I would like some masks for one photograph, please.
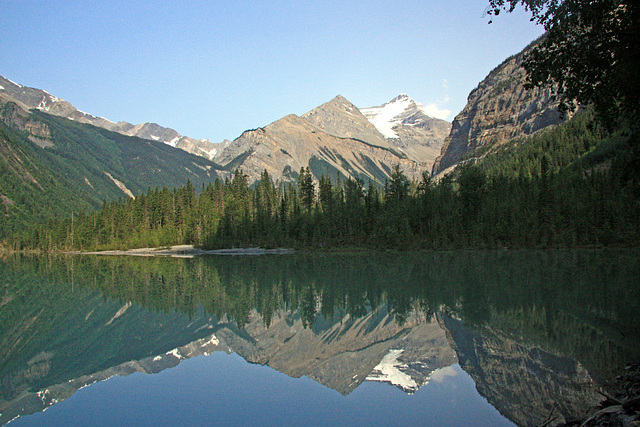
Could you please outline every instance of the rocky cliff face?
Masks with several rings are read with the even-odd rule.
[[[133,136],[145,139],[160,141],[194,154],[211,160],[217,151],[223,146],[219,143],[213,143],[205,139],[198,140],[181,135],[175,130],[163,127],[154,123],[145,123],[137,125],[122,121],[116,123],[102,117],[97,117],[79,110],[70,103],[54,96],[43,90],[26,87],[0,76],[0,104],[10,100],[26,110],[35,108],[53,115],[68,118],[77,122],[90,124],[129,136]]]
[[[359,109],[346,99],[340,95],[329,101],[301,116],[303,118],[329,134],[341,138],[351,138],[360,140],[379,147],[389,148],[390,144],[386,141],[384,137],[372,123],[363,115]]]
[[[274,180],[295,181],[301,167],[309,166],[316,180],[322,175],[334,177],[338,174],[344,177],[357,177],[362,179],[383,182],[388,178],[394,167],[398,166],[410,178],[418,178],[423,171],[429,171],[450,128],[449,122],[428,117],[420,105],[404,94],[383,106],[360,110],[341,95],[301,116],[289,115],[263,128],[248,131],[219,151],[214,160],[228,169],[241,168],[252,180],[257,180],[264,169]]]
[[[440,156],[436,160],[433,167],[433,176],[457,164],[467,154],[480,147],[488,148],[502,144],[513,138],[527,136],[547,127],[561,123],[562,119],[557,110],[558,103],[554,100],[550,89],[535,88],[530,90],[525,89],[526,74],[522,66],[523,57],[529,47],[520,53],[506,60],[492,71],[469,95],[467,104],[461,113],[454,119],[450,135],[445,139]]]

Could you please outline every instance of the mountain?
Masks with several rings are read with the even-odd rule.
[[[70,103],[54,96],[43,90],[23,86],[8,79],[0,76],[0,102],[13,101],[25,110],[36,109],[54,115],[67,118],[80,123],[86,123],[129,136],[133,136],[145,139],[160,141],[188,152],[211,160],[215,154],[224,145],[220,143],[213,143],[206,139],[198,140],[181,135],[176,131],[170,128],[166,128],[154,123],[146,123],[135,125],[124,121],[114,122],[102,117],[97,117],[79,110]]]
[[[313,329],[306,326],[298,313],[280,313],[272,318],[270,324],[266,326],[263,318],[256,311],[252,312],[242,331],[230,327],[230,322],[220,329],[216,329],[216,336],[228,346],[249,362],[267,365],[294,378],[305,376],[345,395],[349,394],[365,381],[384,382],[411,394],[429,382],[430,376],[436,370],[456,363],[456,356],[449,346],[444,332],[435,321],[427,321],[418,314],[412,314],[401,325],[392,314],[383,307],[360,316],[347,315],[329,320],[317,315]]]
[[[0,424],[31,404],[35,411],[86,384],[116,374],[159,371],[195,355],[215,351],[234,352],[250,362],[265,365],[296,378],[305,376],[346,396],[366,381],[383,382],[411,394],[457,363],[473,378],[478,391],[503,414],[519,425],[541,425],[555,404],[553,415],[566,420],[584,414],[584,409],[600,400],[596,390],[601,379],[613,376],[628,363],[638,359],[638,322],[637,298],[629,298],[639,262],[636,250],[610,253],[588,250],[567,252],[513,251],[451,251],[415,254],[399,253],[292,255],[273,257],[209,257],[192,259],[161,257],[6,257],[0,261],[0,275],[4,282],[0,305]],[[45,403],[38,398],[50,390]],[[548,284],[554,287],[550,297]]]
[[[72,213],[100,208],[104,201],[112,201],[136,196],[149,188],[166,186],[171,188],[185,185],[190,180],[196,188],[213,181],[222,173],[216,164],[204,158],[190,154],[161,142],[126,136],[102,128],[49,114],[37,109],[26,111],[18,104],[1,98],[0,103],[0,198],[4,215],[0,215],[0,237],[53,218],[68,218]],[[25,91],[26,97],[31,92]]]
[[[309,166],[316,180],[322,175],[360,178],[366,181],[385,182],[396,165],[409,177],[418,177],[424,170],[428,171],[444,137],[447,122],[429,118],[420,109],[419,104],[411,100],[402,111],[398,109],[399,121],[396,127],[401,137],[387,138],[374,123],[366,117],[360,110],[342,96],[338,96],[301,116],[289,115],[265,127],[244,132],[239,138],[227,144],[213,159],[227,169],[241,168],[254,182],[265,169],[275,180],[288,181],[296,180],[301,167]]]
[[[493,70],[489,74],[468,96],[468,101],[462,112],[455,117],[450,134],[445,140],[440,154],[434,164],[432,174],[436,175],[457,164],[475,150],[481,148],[484,153],[515,138],[528,136],[548,127],[561,123],[563,119],[557,110],[558,102],[554,99],[550,88],[534,88],[530,90],[525,89],[526,73],[522,65],[524,56],[535,42],[521,52],[507,59]]]
[[[381,106],[360,110],[341,95],[299,117],[289,115],[265,127],[247,131],[233,141],[213,143],[206,139],[198,140],[180,135],[177,131],[153,123],[133,124],[123,121],[115,122],[80,111],[67,101],[58,98],[43,90],[26,87],[0,76],[0,103],[13,102],[25,110],[34,109],[80,123],[85,123],[125,135],[161,142],[216,162],[228,170],[242,169],[251,182],[258,180],[262,171],[267,170],[274,180],[295,181],[301,167],[309,166],[317,180],[321,175],[360,178],[366,181],[385,182],[396,165],[409,177],[419,177],[423,171],[430,170],[451,126],[449,122],[429,117],[422,105],[404,94]]]
[[[422,104],[414,100],[404,93],[381,106],[360,109],[363,114],[378,130],[387,140],[406,153],[410,158],[414,158],[422,163],[433,165],[436,158],[439,154],[445,138],[449,135],[452,124],[444,120],[430,117]]]
[[[340,95],[329,101],[301,116],[302,117],[327,133],[334,136],[344,138],[351,138],[361,140],[375,146],[390,148],[390,144],[383,137],[378,130],[360,111],[356,106]]]

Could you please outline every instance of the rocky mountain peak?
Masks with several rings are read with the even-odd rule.
[[[274,179],[295,180],[300,167],[310,166],[315,176],[340,174],[345,177],[356,177],[383,182],[395,166],[399,166],[408,176],[415,177],[430,169],[449,130],[449,123],[428,117],[420,104],[403,93],[381,107],[361,110],[340,94],[301,116],[291,114],[264,127],[246,131],[232,142],[225,141],[215,144],[205,139],[198,140],[181,135],[175,130],[148,122],[136,125],[122,121],[116,123],[78,110],[70,103],[38,89],[28,88],[0,77],[0,102],[13,101],[26,110],[34,108],[81,123],[86,123],[129,136],[158,141],[214,161],[228,170],[240,168],[254,180],[266,169]]]
[[[394,129],[397,125],[404,124],[412,125],[428,121],[434,119],[427,115],[425,108],[422,104],[414,100],[406,94],[401,94],[390,101],[380,106],[361,109],[361,111],[368,120],[387,138],[399,138],[398,134]]]
[[[328,134],[342,138],[345,137],[358,139],[379,147],[388,147],[389,145],[375,127],[361,112],[355,105],[340,95],[303,115],[302,118],[318,127]]]
[[[396,97],[388,103],[387,104],[393,103],[396,102],[404,101],[406,100],[413,101],[410,96],[405,93],[402,93]]]

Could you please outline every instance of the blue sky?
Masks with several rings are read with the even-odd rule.
[[[300,115],[340,94],[361,108],[381,105],[403,92],[444,115],[450,121],[461,111],[471,90],[501,61],[516,53],[542,33],[524,11],[497,17],[492,24],[484,13],[489,0],[357,1],[188,1],[86,1],[0,0],[0,75],[24,85],[43,89],[84,111],[116,121],[125,120],[134,123],[152,121],[194,138],[207,138],[215,142],[238,137],[243,130],[264,126],[290,113]]]

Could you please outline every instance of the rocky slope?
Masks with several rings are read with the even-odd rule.
[[[464,156],[481,147],[485,153],[493,147],[506,142],[511,139],[530,135],[542,129],[561,123],[562,119],[557,109],[558,103],[552,97],[551,89],[536,88],[529,90],[525,89],[526,74],[522,66],[523,56],[531,46],[516,55],[506,60],[498,66],[469,94],[468,101],[462,112],[457,115],[453,122],[450,135],[446,138],[440,154],[434,164],[432,174],[436,175],[455,165],[462,160]]]
[[[419,177],[423,171],[430,171],[451,125],[447,122],[429,117],[421,105],[404,94],[381,106],[365,109],[367,116],[345,98],[339,96],[301,116],[289,115],[265,127],[247,131],[232,142],[213,143],[205,139],[197,140],[181,135],[176,131],[151,122],[135,125],[123,121],[115,122],[80,111],[68,102],[54,96],[43,90],[25,87],[0,76],[0,103],[13,102],[25,110],[35,109],[81,123],[86,123],[125,135],[158,141],[219,163],[228,170],[242,169],[252,182],[258,179],[263,171],[267,170],[274,180],[295,181],[301,167],[309,166],[317,180],[322,174],[330,176],[354,177],[381,182],[387,179],[395,166],[399,166],[408,177]]]
[[[189,137],[180,135],[177,131],[152,123],[146,123],[135,125],[124,121],[114,122],[102,117],[97,117],[79,110],[70,103],[54,96],[43,90],[23,86],[10,80],[0,76],[0,101],[10,101],[14,102],[26,110],[35,108],[44,112],[73,120],[82,123],[86,123],[129,136],[133,136],[145,139],[160,141],[188,152],[211,160],[215,154],[224,144],[218,143],[213,143],[206,139],[197,140]]]
[[[265,127],[247,131],[224,148],[213,160],[227,169],[239,168],[248,175],[250,182],[257,180],[265,169],[273,179],[286,182],[297,180],[299,168],[309,166],[316,180],[322,175],[334,177],[338,174],[343,177],[355,177],[382,182],[389,176],[392,169],[397,165],[411,177],[420,173],[421,168],[419,163],[410,159],[382,138],[378,139],[378,145],[359,139],[332,135],[305,118],[294,115],[289,115]],[[311,114],[317,121],[321,120],[317,114]]]
[[[189,180],[198,187],[212,182],[218,177],[227,175],[216,164],[204,158],[190,154],[157,141],[125,136],[102,128],[83,124],[36,110],[25,110],[17,103],[0,99],[0,200],[3,213],[0,225],[0,239],[50,219],[67,217],[74,211],[98,209],[104,202],[133,197],[151,188],[166,186],[171,188],[185,185]]]
[[[249,362],[267,365],[291,377],[306,376],[345,395],[349,394],[365,381],[384,382],[397,387],[406,392],[412,393],[429,382],[431,374],[436,370],[456,363],[455,355],[449,346],[444,332],[436,321],[426,321],[418,314],[412,314],[402,325],[395,321],[393,315],[384,309],[370,312],[359,319],[348,315],[342,318],[325,319],[323,327],[305,328],[298,313],[281,313],[273,319],[269,327],[265,327],[264,320],[254,311],[243,333],[226,327],[216,330],[216,336]]]
[[[329,101],[301,116],[304,119],[310,122],[330,135],[342,138],[351,138],[361,140],[375,146],[381,147],[390,148],[390,145],[380,133],[376,127],[366,118],[356,106],[340,95]]]
[[[49,407],[70,397],[77,391],[96,382],[104,381],[115,376],[124,377],[137,372],[141,373],[152,374],[175,367],[183,361],[201,355],[209,355],[215,351],[232,352],[225,345],[220,343],[214,333],[210,336],[191,342],[162,354],[148,357],[138,360],[131,360],[95,373],[91,373],[56,384],[51,385],[35,392],[25,391],[10,401],[4,401],[0,398],[0,424],[4,424],[16,418],[43,411]],[[41,360],[36,360],[27,375],[46,375],[51,368],[48,358],[51,355],[43,353]]]

